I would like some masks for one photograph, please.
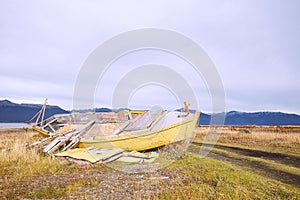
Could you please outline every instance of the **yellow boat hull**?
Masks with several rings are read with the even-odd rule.
[[[139,134],[134,135],[129,133],[127,134],[118,135],[102,136],[101,138],[81,139],[78,145],[79,148],[86,148],[90,147],[101,148],[121,148],[128,151],[141,151],[155,148],[177,142],[192,138],[194,134],[193,135],[200,113],[201,112],[196,112],[192,118],[183,121],[179,123],[176,123],[171,125],[155,131],[151,131]]]

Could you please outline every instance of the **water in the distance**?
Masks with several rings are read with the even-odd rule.
[[[26,123],[0,123],[0,128],[27,128],[30,126]]]

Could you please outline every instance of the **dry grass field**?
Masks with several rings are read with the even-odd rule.
[[[278,127],[217,127],[221,134],[218,142],[207,156],[202,159],[199,155],[199,149],[210,149],[212,144],[204,141],[210,127],[197,127],[196,132],[196,137],[185,154],[168,166],[153,173],[137,173],[129,174],[114,170],[102,164],[80,165],[70,162],[62,158],[58,159],[42,153],[37,149],[26,147],[26,143],[31,143],[41,137],[32,131],[13,133],[0,133],[0,199],[20,199],[24,198],[39,199],[300,199],[300,128]]]
[[[246,147],[265,150],[272,152],[295,154],[300,155],[300,127],[294,126],[261,126],[263,127],[255,126],[225,126],[223,127],[198,127],[196,130],[196,135],[195,140],[202,141],[204,140],[205,136],[209,133],[209,129],[212,129],[213,132],[215,128],[217,131],[221,133],[217,143],[221,144],[228,144]]]

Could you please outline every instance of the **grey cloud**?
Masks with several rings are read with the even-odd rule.
[[[228,109],[247,110],[279,110],[300,113],[299,99],[300,73],[299,67],[300,59],[298,55],[300,50],[299,2],[293,0],[285,1],[271,0],[261,1],[257,0],[235,1],[192,1],[188,2],[172,1],[111,1],[107,2],[89,1],[57,1],[1,1],[0,6],[0,65],[2,85],[0,98],[8,98],[15,99],[22,98],[35,101],[43,96],[51,97],[49,101],[54,102],[66,108],[71,108],[74,82],[82,64],[92,50],[109,38],[119,33],[139,28],[149,27],[170,29],[181,33],[191,38],[197,42],[204,48],[215,63],[223,80],[227,96]],[[205,84],[191,81],[194,88],[205,101],[201,100],[205,108],[209,110],[209,94],[205,89]],[[173,60],[163,61],[164,53],[155,60],[168,64],[178,71],[183,71]],[[116,80],[107,78],[103,86],[105,91],[112,89]],[[148,64],[147,56],[143,57],[133,57],[143,64]],[[122,61],[123,66],[129,70],[131,62]],[[141,103],[144,97],[136,97]],[[189,76],[187,72],[182,72],[184,76]],[[108,99],[100,103],[106,104]],[[43,88],[48,87],[47,93]]]

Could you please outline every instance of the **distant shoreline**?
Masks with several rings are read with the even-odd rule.
[[[26,123],[18,122],[4,123],[0,122],[0,128],[27,128],[30,126]]]
[[[0,123],[0,135],[1,133],[5,133],[22,132],[27,132],[30,128],[30,126],[28,124],[24,123]]]

